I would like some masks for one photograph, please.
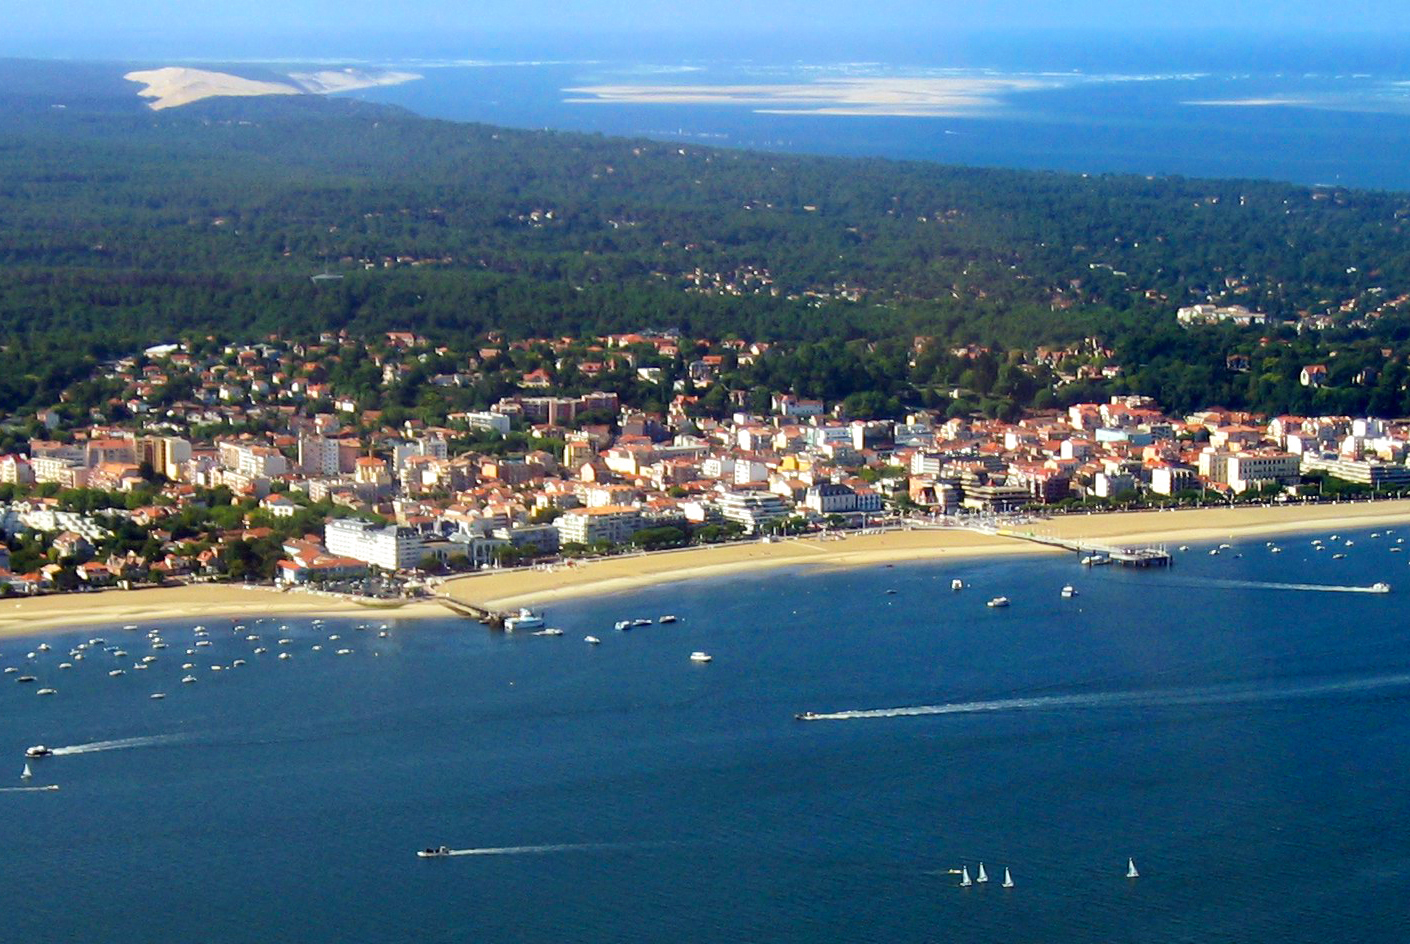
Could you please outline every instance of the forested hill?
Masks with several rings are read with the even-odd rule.
[[[1176,307],[1214,297],[1289,319],[1332,311],[1349,320],[1373,311],[1389,325],[1400,317],[1384,303],[1410,291],[1406,196],[1252,182],[1071,175],[742,152],[570,133],[532,132],[426,120],[403,111],[350,100],[307,97],[213,100],[155,114],[143,107],[119,66],[0,62],[0,340],[32,357],[58,336],[64,350],[103,349],[195,331],[240,336],[277,331],[412,329],[451,342],[497,328],[522,337],[667,327],[702,336],[738,335],[773,340],[926,335],[1014,347],[1087,336],[1171,330]],[[0,389],[0,401],[14,401],[22,391]],[[324,270],[344,278],[313,282]]]

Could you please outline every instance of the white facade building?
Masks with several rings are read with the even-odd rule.
[[[337,519],[325,524],[325,545],[330,555],[357,559],[389,571],[415,569],[421,558],[423,544],[421,536],[414,529],[392,526],[384,526],[361,519]]]

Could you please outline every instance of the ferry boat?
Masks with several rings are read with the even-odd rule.
[[[545,625],[543,617],[535,614],[528,608],[521,608],[517,614],[506,619],[504,623],[505,632],[512,632],[525,629],[542,629]]]

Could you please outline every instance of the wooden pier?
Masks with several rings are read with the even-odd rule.
[[[474,604],[455,599],[443,594],[438,594],[433,598],[438,602],[460,616],[477,621],[494,629],[503,629],[505,621],[510,614],[487,609]]]
[[[1086,541],[1064,539],[1054,536],[1009,529],[995,529],[989,532],[998,536],[1011,537],[1073,552],[1082,555],[1083,564],[1103,565],[1112,564],[1126,567],[1139,568],[1165,567],[1173,565],[1173,556],[1164,545],[1129,547],[1117,547]]]

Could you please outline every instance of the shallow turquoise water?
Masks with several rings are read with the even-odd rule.
[[[147,672],[130,668],[148,650],[144,633],[89,629],[49,639],[55,649],[27,661],[33,642],[0,645],[0,664],[37,663],[35,687],[0,677],[1,754],[12,758],[15,787],[27,744],[73,749],[35,763],[36,782],[61,784],[59,793],[2,793],[8,937],[27,941],[787,941],[1400,940],[1410,931],[1399,894],[1410,878],[1403,774],[1410,759],[1410,635],[1402,615],[1409,556],[1361,532],[1343,561],[1289,536],[1280,555],[1251,540],[1214,557],[1196,547],[1166,573],[1081,569],[1070,558],[922,564],[822,575],[786,574],[692,583],[550,608],[564,638],[504,637],[461,622],[393,624],[389,640],[345,622],[290,624],[284,648],[276,622],[206,622],[212,644],[187,657],[193,624],[162,626],[169,646]],[[119,660],[98,648],[67,672],[56,669],[72,644],[98,635],[127,649],[126,676],[106,675]],[[959,889],[948,869],[983,861],[995,878],[1010,866],[1018,887]],[[1391,595],[1276,590],[1260,583],[1368,584],[1379,579],[1405,586]],[[939,713],[798,723],[794,713],[919,707]],[[423,862],[414,850],[441,843],[460,850],[516,849]],[[670,612],[682,621],[616,633],[615,620]],[[1135,856],[1143,877],[1124,880],[1126,856]],[[1014,601],[1006,611],[983,606],[1000,592]],[[696,648],[715,655],[708,666],[688,662]],[[179,684],[189,659],[200,682]]]

